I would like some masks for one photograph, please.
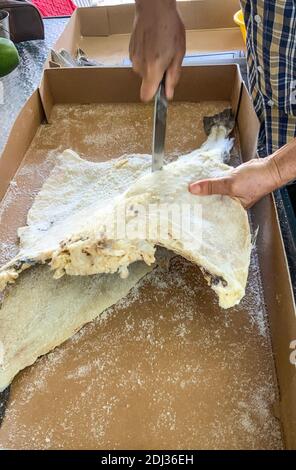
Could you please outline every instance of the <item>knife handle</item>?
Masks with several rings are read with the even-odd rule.
[[[165,72],[162,79],[160,83],[160,87],[161,85],[164,89],[165,92],[166,73],[168,72]]]
[[[156,97],[158,96],[161,101],[165,103],[165,106],[167,106],[167,100],[165,91],[166,73],[167,72],[165,72],[161,81],[158,88],[156,95]]]

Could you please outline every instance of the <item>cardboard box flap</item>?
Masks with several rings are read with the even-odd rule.
[[[194,0],[192,1],[178,1],[178,8],[187,30],[198,30],[230,28],[236,28],[233,20],[233,16],[240,8],[239,0],[224,0],[222,3],[221,0]],[[135,3],[130,4],[83,8],[77,9],[77,16],[80,23],[80,32],[82,36],[100,36],[118,34],[126,34],[131,32],[135,13]]]
[[[139,102],[140,79],[129,67],[111,68],[96,68],[54,69],[44,71],[44,78],[39,89],[46,117],[49,123],[52,108],[55,103],[65,104],[76,103],[78,95],[80,104],[97,103]],[[176,89],[174,101],[192,101],[192,95],[195,101],[215,100],[220,101],[230,100],[233,110],[236,114],[240,97],[240,75],[238,65],[228,65],[216,67],[215,73],[211,73],[215,65],[197,67],[185,66],[182,72],[180,81]],[[87,86],[81,87],[81,83],[87,82]],[[237,86],[233,88],[233,82],[237,82]],[[224,86],[220,87],[222,82]]]
[[[27,101],[23,108],[21,110],[10,132],[6,145],[0,157],[0,173],[1,177],[0,184],[0,203],[4,196],[11,180],[17,171],[29,147],[38,127],[45,119],[44,111],[40,97],[39,90],[36,90]]]

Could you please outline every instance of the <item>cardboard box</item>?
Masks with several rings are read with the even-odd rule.
[[[296,338],[296,324],[295,307],[288,267],[275,206],[272,196],[267,196],[251,210],[252,225],[260,228],[256,242],[261,278],[264,297],[249,306],[243,303],[237,310],[226,313],[219,309],[210,290],[203,282],[197,267],[187,265],[187,281],[193,290],[197,290],[195,320],[202,318],[211,336],[223,330],[222,341],[218,336],[213,339],[220,343],[217,351],[207,350],[204,356],[204,369],[199,372],[186,371],[186,362],[200,360],[196,346],[210,340],[204,336],[205,330],[198,328],[192,330],[193,340],[185,350],[181,335],[175,333],[168,337],[166,333],[175,312],[168,297],[158,297],[160,286],[149,286],[151,290],[140,289],[146,302],[140,303],[139,297],[104,327],[97,326],[93,341],[104,340],[100,354],[104,355],[116,332],[120,332],[126,314],[147,327],[148,310],[155,320],[162,312],[169,317],[162,324],[160,336],[164,342],[164,348],[157,353],[157,363],[153,364],[146,360],[155,349],[144,337],[141,341],[133,340],[133,331],[120,337],[120,350],[123,357],[119,375],[114,361],[107,372],[107,392],[97,389],[96,400],[102,395],[106,400],[104,407],[100,401],[89,411],[87,399],[79,399],[75,417],[61,424],[60,417],[75,397],[94,381],[102,378],[98,369],[94,371],[91,381],[71,382],[69,389],[66,384],[67,364],[77,360],[79,371],[83,370],[83,355],[74,348],[58,372],[52,374],[45,391],[40,388],[40,375],[44,370],[41,361],[19,375],[12,384],[8,412],[0,430],[0,444],[5,447],[96,448],[191,448],[201,446],[209,448],[225,448],[232,445],[236,422],[228,421],[234,416],[233,407],[238,405],[247,385],[254,394],[252,408],[260,398],[255,387],[260,373],[273,368],[272,357],[265,357],[261,349],[261,341],[250,328],[249,309],[256,315],[266,305],[270,327],[270,334],[279,389],[279,401],[274,403],[273,413],[281,422],[284,446],[288,449],[296,449],[296,369],[291,360],[292,345]],[[138,102],[140,79],[128,68],[89,69],[58,69],[46,70],[40,87],[25,105],[15,123],[0,161],[0,196],[2,200],[14,176],[22,188],[22,197],[13,198],[4,212],[0,232],[0,241],[15,237],[16,228],[25,222],[26,213],[32,202],[32,196],[41,185],[51,168],[44,160],[46,152],[61,150],[70,144],[87,158],[98,160],[118,156],[131,148],[126,145],[132,140],[134,152],[150,152],[151,124],[152,108],[139,103],[134,114],[128,114],[128,108]],[[192,104],[207,101],[230,103],[236,116],[235,136],[244,162],[256,156],[258,122],[250,99],[236,65],[222,66],[184,67],[174,102],[170,107],[170,116],[167,151],[172,153],[178,141],[178,151],[186,152],[199,142],[194,140],[195,132],[184,111]],[[116,124],[101,115],[100,127],[107,121],[109,141],[92,153],[89,141],[84,139],[90,128],[97,129],[98,138],[102,129],[95,123],[92,113],[83,113],[78,118],[74,116],[75,104],[89,106],[90,103],[109,104],[111,109],[118,106],[122,113],[126,106],[128,119],[117,120]],[[99,409],[105,409],[109,427],[106,440],[91,433],[91,417]],[[182,363],[181,371],[190,380],[199,373],[199,385],[195,382],[186,390],[186,381],[181,383],[177,396],[170,395],[175,388],[174,368],[179,368]],[[136,372],[141,374],[142,385],[133,385],[127,398],[124,387],[120,388],[120,379]],[[193,443],[194,429],[189,433],[182,428],[186,419],[196,416],[202,424],[199,436]],[[255,432],[244,416],[245,436],[235,441],[237,447],[248,448],[249,436]],[[54,108],[58,105],[73,105],[68,114],[66,109],[53,137],[51,131],[57,115]],[[259,425],[263,434],[256,444],[257,448],[271,447],[265,440],[267,435],[265,408]],[[228,425],[225,436],[216,432],[220,427],[218,417],[210,413],[221,413]],[[155,382],[163,393],[155,406],[152,392]],[[112,416],[113,397],[120,397],[121,406]],[[216,369],[219,356],[226,356],[225,368]],[[20,171],[38,164],[35,175]],[[169,396],[173,401],[163,417],[163,407]],[[162,435],[157,427],[152,427],[162,415]],[[133,138],[134,120],[141,138]],[[234,323],[227,330],[220,324],[226,320]],[[246,382],[240,382],[242,370],[246,372]],[[67,342],[57,350],[64,351],[71,343]],[[33,397],[24,405],[28,390]],[[34,394],[29,387],[32,381],[37,388]],[[182,287],[177,295],[188,297]],[[94,357],[99,361],[101,356],[94,351]],[[102,329],[110,336],[100,336]],[[174,412],[180,421],[173,422]],[[232,377],[231,366],[238,376]],[[119,128],[124,139],[118,139]],[[208,377],[208,382],[202,382],[204,376]],[[87,333],[82,341],[88,342]],[[188,107],[180,108],[185,101]],[[76,128],[72,126],[76,118]],[[50,439],[46,437],[50,429]]]
[[[54,47],[55,50],[65,49],[75,56],[78,47],[84,50],[89,57],[97,60],[102,65],[112,66],[128,65],[128,49],[135,11],[135,4],[126,4],[109,6],[77,9]],[[187,48],[186,57],[192,57],[204,53],[241,51],[246,49],[239,29],[234,23],[233,18],[234,13],[240,9],[240,4],[238,0],[229,0],[221,2],[220,0],[179,1],[178,8],[185,24],[187,40]]]

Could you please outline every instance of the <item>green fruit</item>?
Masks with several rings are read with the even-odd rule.
[[[8,74],[14,70],[19,64],[20,60],[18,52],[13,42],[8,39],[0,37],[0,78]]]

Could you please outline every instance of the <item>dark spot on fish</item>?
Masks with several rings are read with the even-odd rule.
[[[201,268],[201,270],[205,276],[209,279],[211,287],[212,286],[217,286],[220,284],[225,288],[228,284],[226,280],[221,276],[214,275],[209,272],[203,268]]]
[[[2,392],[0,392],[0,426],[4,420],[6,408],[8,403],[10,392],[10,386],[9,386]]]
[[[37,261],[33,259],[23,259],[16,261],[14,265],[14,269],[17,271],[21,269],[23,266],[24,265],[29,265],[33,266],[33,265],[37,264]]]
[[[220,276],[211,276],[211,285],[217,286],[221,283],[224,288],[228,286],[227,281],[226,281]]]
[[[82,253],[83,253],[87,256],[91,256],[91,252],[90,254],[86,249],[82,249]]]

